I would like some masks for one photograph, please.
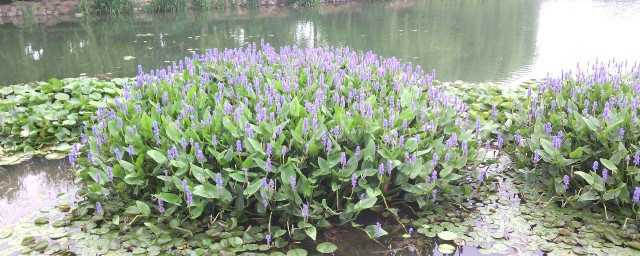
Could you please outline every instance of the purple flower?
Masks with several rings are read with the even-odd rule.
[[[123,156],[123,155],[117,147],[115,150],[114,148],[114,154],[116,158],[116,159],[121,160]]]
[[[357,146],[356,150],[355,151],[355,156],[358,157],[359,157],[361,152],[360,153],[361,149],[360,146]]]
[[[266,148],[266,153],[269,157],[272,153],[272,147],[271,143],[267,143]]]
[[[594,171],[597,171],[599,167],[599,163],[598,161],[594,161],[592,168]]]
[[[237,153],[239,153],[243,151],[242,142],[242,141],[238,139],[236,142],[236,149]]]
[[[540,153],[538,149],[537,148],[534,152],[533,162],[536,163],[538,163],[540,160]]]
[[[269,157],[267,157],[266,162],[266,166],[265,171],[267,172],[271,172],[271,158]]]
[[[451,157],[449,153],[446,153],[445,158],[444,156],[444,161],[447,162],[449,161]]]
[[[270,234],[267,234],[265,238],[266,240],[267,246],[270,247],[271,247],[271,244],[272,238]]]
[[[306,222],[308,219],[308,214],[309,208],[308,204],[304,203],[306,204],[303,204],[302,211],[302,216]]]
[[[112,170],[112,168],[110,167],[106,167],[107,175],[107,177],[109,181],[113,181],[114,177]]]
[[[307,135],[308,133],[308,129],[309,123],[308,118],[304,118],[303,121],[302,129],[303,135]]]
[[[286,156],[287,150],[287,148],[283,146],[281,150],[281,154],[282,156]]]
[[[382,231],[381,223],[377,222],[376,224],[375,235],[376,237],[380,237],[382,235],[381,231]]]
[[[360,196],[360,200],[364,200],[365,198],[365,193],[362,193]]]
[[[351,181],[352,187],[355,187],[356,186],[358,181],[358,177],[356,173],[355,172],[352,174]]]
[[[552,124],[549,122],[548,122],[544,125],[545,131],[547,136],[550,136],[552,131]]]
[[[187,144],[187,140],[184,138],[182,138],[181,141],[181,146],[183,150],[186,150]]]
[[[383,163],[380,163],[379,166],[379,174],[382,175],[385,173],[385,168]]]
[[[292,189],[295,190],[296,190],[296,178],[292,175],[290,175],[290,184]]]
[[[96,205],[96,213],[99,215],[103,215],[103,211],[102,206],[100,202],[97,202]]]
[[[217,137],[218,136],[214,135],[212,137],[212,145],[213,147],[217,146],[218,140],[217,142]]]
[[[434,189],[432,192],[432,200],[435,201],[437,197],[437,189]]]
[[[393,167],[392,161],[388,159],[387,162],[387,172],[390,176],[391,175]]]
[[[605,182],[606,182],[606,181],[608,177],[608,169],[604,168],[602,174],[602,181]]]
[[[477,179],[478,183],[482,183],[485,177],[485,170],[481,169],[479,169],[478,173],[478,177]]]
[[[564,179],[563,177],[564,182],[564,186],[565,190],[568,190],[569,189],[569,185],[570,177],[568,175],[564,175]]]
[[[557,149],[561,148],[562,141],[562,137],[561,137],[557,135],[558,136],[553,136],[553,147],[555,148],[559,148]]]
[[[187,190],[186,197],[186,202],[187,206],[189,206],[193,204],[193,200],[192,193],[190,190]]]
[[[620,128],[619,135],[620,140],[624,139],[625,131],[623,128]]]
[[[432,164],[433,166],[437,166],[438,161],[438,157],[437,153],[434,153],[433,156],[432,160]]]
[[[96,181],[97,183],[101,183],[101,177],[100,173],[96,173]]]
[[[187,181],[188,180],[184,179],[182,181],[182,190],[183,192],[187,192],[188,190]]]
[[[640,202],[640,187],[635,187],[635,189],[633,195],[632,201],[636,203],[639,202]]]
[[[438,178],[438,174],[436,170],[434,170],[431,175],[431,179],[433,180],[437,180]]]
[[[347,164],[347,159],[346,152],[342,152],[341,155],[341,163],[343,166]]]
[[[222,192],[223,185],[223,181],[221,173],[217,173],[216,176],[216,185],[218,192],[218,194],[221,194]]]
[[[467,141],[463,141],[462,144],[463,155],[466,157],[468,156],[468,148]]]
[[[160,213],[164,213],[165,210],[163,206],[163,200],[159,198],[158,198],[157,202],[159,210]]]
[[[640,151],[636,151],[634,155],[634,162],[633,160],[634,165],[636,165],[640,164]]]
[[[129,156],[134,156],[135,154],[134,149],[132,145],[129,145],[128,148],[128,152]]]
[[[411,235],[413,232],[414,231],[412,227],[411,226],[408,230],[408,234]]]

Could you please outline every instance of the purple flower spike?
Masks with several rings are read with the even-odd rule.
[[[308,216],[309,208],[308,204],[304,203],[306,204],[303,204],[302,211],[302,216],[305,220],[306,221],[308,220]]]
[[[164,213],[165,210],[163,206],[163,200],[159,198],[158,199],[157,201],[159,210],[160,213]]]
[[[353,187],[355,187],[357,185],[358,181],[358,177],[356,173],[353,173],[351,179],[352,188]]]
[[[103,211],[102,206],[100,202],[97,202],[96,205],[96,213],[99,215],[103,215]]]
[[[294,175],[290,175],[290,184],[292,189],[295,190],[296,190],[296,186],[297,182],[295,177]]]
[[[271,247],[271,244],[272,238],[270,234],[268,234],[265,236],[266,242],[268,247]]]
[[[239,153],[243,151],[242,141],[238,139],[236,142],[236,149],[237,153]]]
[[[592,168],[592,170],[597,171],[599,167],[599,163],[598,161],[594,161]]]
[[[186,198],[186,202],[187,206],[189,206],[193,204],[193,200],[192,193],[190,190],[187,190]]]
[[[568,175],[564,175],[564,179],[563,177],[564,182],[564,186],[565,190],[568,190],[569,189],[569,185],[570,177]]]
[[[640,187],[635,187],[635,189],[633,195],[632,201],[636,203],[640,202]]]
[[[536,163],[538,163],[540,160],[540,153],[538,149],[537,148],[534,152],[533,162]]]
[[[376,237],[380,237],[382,234],[381,235],[382,226],[381,228],[381,223],[377,222],[376,225],[375,235]]]

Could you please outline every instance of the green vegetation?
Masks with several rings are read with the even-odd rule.
[[[94,0],[94,8],[97,13],[102,13],[118,15],[129,13],[133,12],[135,6],[132,0]]]
[[[616,72],[606,73],[603,64],[595,64],[593,73],[579,72],[507,89],[490,85],[442,84],[433,80],[433,76],[395,59],[382,59],[371,53],[358,53],[339,48],[310,48],[284,47],[279,52],[265,44],[260,50],[253,46],[244,49],[212,50],[169,67],[139,74],[135,79],[121,79],[110,82],[70,79],[10,86],[1,88],[3,120],[2,164],[12,164],[34,153],[60,158],[70,151],[69,160],[77,169],[78,181],[84,184],[78,193],[82,199],[66,218],[61,226],[86,224],[109,240],[95,250],[160,252],[167,249],[215,253],[284,250],[301,253],[303,249],[290,241],[318,240],[318,234],[337,224],[346,224],[379,242],[390,234],[412,240],[412,232],[439,240],[438,251],[447,254],[463,243],[481,248],[483,253],[513,254],[519,237],[537,237],[526,242],[543,251],[623,253],[638,247],[637,212],[640,153],[637,145],[638,67],[616,64]],[[20,230],[24,250],[45,251],[53,240],[31,238]],[[341,247],[321,240],[313,247],[319,253],[333,253]],[[395,223],[382,225],[358,218],[371,213]],[[476,226],[477,214],[490,215],[492,225]],[[133,235],[132,229],[145,240],[139,245],[133,245]],[[502,218],[510,218],[513,227],[502,225]],[[505,239],[517,227],[519,236]],[[583,212],[578,220],[570,212],[574,210]],[[127,245],[104,250],[115,242]],[[77,239],[95,239],[89,235],[78,235]],[[628,248],[602,248],[625,244]],[[37,216],[36,225],[48,220]]]

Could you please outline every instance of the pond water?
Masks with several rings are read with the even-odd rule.
[[[534,0],[484,1],[415,1],[407,0],[372,4],[354,3],[305,9],[282,8],[251,11],[241,10],[156,16],[143,14],[130,17],[115,18],[65,19],[56,24],[43,25],[33,28],[22,28],[9,22],[0,27],[0,84],[7,84],[82,75],[116,77],[135,75],[139,63],[148,69],[166,66],[165,61],[179,60],[193,50],[200,51],[210,48],[234,48],[263,40],[276,46],[295,44],[302,46],[318,46],[325,45],[346,46],[365,51],[373,51],[384,56],[394,56],[420,65],[427,70],[435,69],[441,81],[461,80],[471,82],[493,81],[507,83],[546,76],[547,72],[554,72],[575,67],[576,63],[610,58],[640,60],[640,34],[635,32],[640,25],[640,1],[559,0],[539,1]]]
[[[636,32],[640,24],[640,1],[498,0],[494,1],[399,1],[371,4],[354,3],[305,9],[266,9],[254,11],[238,10],[224,12],[196,13],[157,16],[144,14],[133,17],[74,19],[28,28],[8,23],[0,26],[0,85],[83,75],[106,77],[133,76],[141,62],[146,69],[166,66],[168,61],[180,59],[191,52],[211,48],[234,48],[263,40],[275,46],[294,44],[302,46],[346,46],[365,51],[372,51],[384,56],[394,56],[419,65],[428,70],[436,68],[439,80],[460,80],[475,82],[513,83],[575,67],[576,63],[610,58],[640,60],[640,34]],[[73,173],[63,162],[36,159],[0,170],[0,228],[44,206],[54,205],[56,195],[63,192],[74,194]],[[349,230],[339,230],[335,233],[344,241],[350,241],[344,254],[365,255],[389,251],[369,239]],[[468,245],[457,254],[476,255],[479,249]],[[416,254],[409,250],[398,254],[407,255]]]

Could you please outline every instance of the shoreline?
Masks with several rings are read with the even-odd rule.
[[[95,7],[91,5],[91,12],[87,15],[80,10],[81,1],[77,0],[53,0],[46,2],[34,2],[18,1],[7,4],[0,4],[0,25],[12,23],[18,26],[27,24],[31,25],[44,24],[56,24],[60,22],[74,21],[80,18],[87,17],[108,16],[109,14],[96,13]],[[255,9],[260,11],[269,10],[280,10],[288,8],[295,8],[296,4],[288,4],[283,0],[274,1],[272,0],[262,0],[259,6],[252,8],[246,6],[246,0],[240,0],[237,5],[231,6],[225,5],[223,8],[209,7],[208,11],[217,11],[226,12],[234,10],[244,10]],[[134,7],[132,12],[124,14],[125,16],[134,14],[173,13],[171,12],[157,12],[145,10],[151,5],[152,1],[148,0],[133,0]],[[359,1],[345,0],[318,2],[315,6],[337,6],[349,4],[359,5],[364,3]],[[184,12],[204,11],[204,8],[200,9],[190,5]]]

